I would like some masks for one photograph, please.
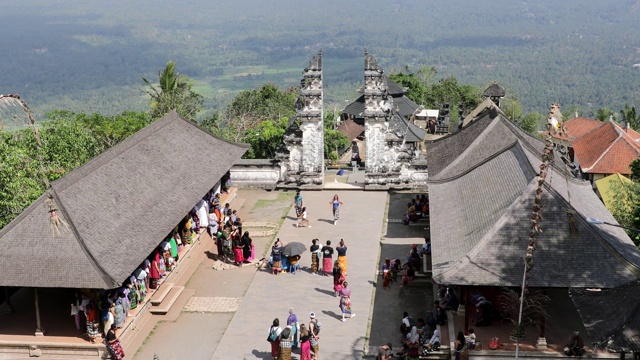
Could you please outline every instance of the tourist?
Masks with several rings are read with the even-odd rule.
[[[106,341],[107,349],[111,355],[111,359],[117,360],[124,359],[125,355],[119,340],[116,334],[117,329],[116,324],[112,324],[106,335]]]
[[[290,274],[295,275],[297,271],[298,267],[298,264],[301,257],[300,255],[292,255],[287,258],[288,262],[288,267]]]
[[[209,210],[208,218],[209,222],[208,230],[208,234],[213,238],[217,232],[219,227],[219,219],[217,214],[216,213],[216,208],[212,207]],[[218,212],[219,214],[219,209]]]
[[[426,341],[426,340],[430,333],[430,327],[428,326],[423,318],[419,318],[417,321],[417,327],[418,335],[419,333],[421,339],[421,343]]]
[[[351,318],[355,317],[356,313],[352,313],[351,306],[351,291],[348,287],[348,282],[344,281],[342,284],[342,288],[339,293],[340,297],[340,302],[339,306],[341,310],[342,314],[342,320],[344,323],[346,319],[345,316]]]
[[[315,313],[311,311],[310,316],[309,328],[310,336],[310,342],[311,350],[314,355],[313,359],[318,360],[319,352],[319,346],[318,342],[320,337],[319,336],[320,327],[319,326],[319,322],[317,321]]]
[[[86,318],[86,325],[87,335],[90,341],[94,344],[96,338],[99,334],[99,324],[97,310],[93,304],[90,303],[85,306]]]
[[[393,359],[392,350],[392,344],[390,343],[386,343],[388,344],[379,347],[378,350],[377,355],[375,360],[391,360]]]
[[[334,296],[338,296],[340,291],[343,287],[343,283],[346,278],[345,274],[342,273],[342,269],[341,269],[337,260],[336,260],[332,269],[333,281]]]
[[[272,272],[274,275],[278,275],[282,270],[282,245],[279,238],[278,237],[272,248],[272,250],[271,254],[272,260],[271,264]]]
[[[224,229],[218,228],[218,231],[216,235],[217,258],[219,260],[223,260],[223,262],[225,257],[224,246],[224,242],[228,240],[228,236]]]
[[[404,352],[406,355],[407,360],[417,360],[419,356],[420,343],[419,342],[419,335],[416,326],[412,326],[410,332],[407,334],[406,339],[403,343]]]
[[[237,266],[241,266],[244,260],[243,251],[244,246],[241,238],[239,234],[238,229],[235,229],[233,234],[232,237],[232,242],[234,254],[235,258],[234,257],[235,265]]]
[[[252,243],[252,240],[250,236],[248,231],[246,231],[242,236],[241,240],[243,247],[243,254],[244,262],[248,262],[252,261],[255,257],[254,246]]]
[[[386,257],[384,262],[381,268],[382,269],[383,277],[383,287],[384,289],[388,289],[390,288],[390,284],[393,279],[393,275],[391,271],[391,262],[390,258]]]
[[[310,336],[309,331],[304,324],[300,324],[300,336],[299,340],[300,344],[300,360],[311,360],[311,353]]]
[[[468,359],[468,352],[465,346],[466,342],[465,336],[464,335],[462,331],[459,331],[456,338],[455,345],[455,360],[464,360]]]
[[[289,310],[289,315],[287,319],[287,326],[291,326],[292,344],[292,348],[295,348],[294,349],[298,347],[298,339],[297,341],[298,333],[298,320],[293,308],[291,307]]]
[[[126,320],[127,314],[126,307],[125,294],[119,291],[118,296],[115,302],[114,307],[114,318],[115,324],[117,328],[122,328]]]
[[[580,335],[579,331],[575,331],[571,337],[570,337],[568,342],[565,346],[564,351],[565,355],[570,356],[577,356],[579,357],[583,355],[585,351],[584,348],[584,341]]]
[[[279,349],[278,360],[291,360],[292,349],[291,334],[291,327],[285,327],[282,331],[280,337]]]
[[[347,272],[347,259],[346,255],[347,251],[347,247],[343,239],[341,239],[337,248],[336,246],[336,251],[338,256],[337,260],[341,269],[343,274],[346,276]]]
[[[298,220],[296,224],[296,227],[302,227],[306,226],[306,227],[310,228],[311,226],[309,222],[307,213],[306,208],[307,207],[303,207],[301,210],[300,214],[298,216]]]
[[[278,357],[280,346],[280,337],[282,330],[279,325],[279,319],[277,318],[273,320],[272,326],[269,329],[268,336],[267,340],[271,343],[271,355],[273,360],[276,360]]]
[[[337,193],[333,198],[330,204],[332,207],[332,211],[334,219],[334,225],[337,225],[338,219],[339,221],[339,216],[340,206],[344,204],[339,200]]]
[[[455,314],[458,310],[460,304],[458,299],[455,293],[452,288],[449,288],[445,297],[445,303],[443,307],[446,310],[450,310]]]
[[[411,328],[415,325],[413,318],[409,315],[407,311],[404,311],[402,321],[400,326],[400,330],[403,337],[407,337],[405,336],[410,332]]]
[[[325,276],[329,276],[332,272],[332,268],[333,264],[332,257],[334,251],[332,247],[330,246],[332,241],[328,240],[327,239],[326,244],[326,245],[322,247],[321,251],[323,256],[323,271]]]
[[[317,243],[319,239],[312,239],[312,244],[310,248],[312,264],[311,269],[311,273],[316,275],[319,274],[319,267],[320,251],[320,247]]]
[[[468,333],[470,334],[466,336],[466,338],[467,348],[471,350],[475,349],[476,337],[475,332],[473,328],[469,328]]]
[[[407,286],[409,282],[413,281],[415,278],[415,271],[411,263],[407,263],[404,267],[405,268],[402,277],[402,283],[400,287],[402,287]]]
[[[158,282],[160,278],[160,254],[157,249],[153,251],[149,272],[149,289],[156,289],[158,286]]]
[[[431,253],[431,245],[430,240],[429,238],[425,238],[425,244],[422,245],[422,249],[421,250],[420,255],[424,256],[426,255],[430,255]]]
[[[440,347],[441,343],[440,334],[440,330],[436,329],[435,328],[433,335],[428,342],[425,347],[427,351],[438,351]]]
[[[303,207],[303,197],[301,194],[300,190],[297,190],[294,199],[294,203],[296,212],[296,216],[299,217],[300,212],[301,214],[301,210]]]
[[[111,326],[115,324],[115,315],[114,317],[115,308],[114,304],[110,303],[107,310],[103,316],[102,320],[104,325],[103,330],[103,334],[107,334],[107,333],[111,327]]]

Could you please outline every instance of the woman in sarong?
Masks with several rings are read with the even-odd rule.
[[[271,265],[272,272],[274,275],[278,275],[282,270],[282,245],[279,238],[278,237],[272,248],[271,256],[272,260]]]
[[[346,276],[347,272],[347,256],[346,258],[347,247],[345,244],[343,239],[341,239],[338,247],[336,247],[336,251],[338,255],[338,262],[343,274]]]
[[[334,225],[337,225],[337,223],[339,219],[339,209],[342,204],[343,206],[343,204],[339,199],[338,195],[336,193],[333,198],[330,204],[332,207],[332,211],[334,219]]]
[[[342,284],[342,288],[339,293],[340,295],[340,303],[339,307],[340,307],[342,314],[342,321],[344,322],[347,316],[350,318],[356,317],[354,313],[352,313],[351,306],[351,301],[350,297],[351,295],[351,291],[348,287],[348,284],[345,280]]]
[[[116,335],[116,328],[117,330],[116,324],[112,324],[109,331],[107,332],[106,339],[107,349],[111,355],[112,359],[119,360],[123,359],[125,355],[119,340]]]
[[[335,296],[338,296],[343,286],[343,282],[345,278],[344,274],[343,274],[341,269],[337,260],[336,260],[333,267],[332,271],[333,277],[333,282],[334,286],[333,287]]]
[[[311,270],[313,274],[318,274],[319,266],[319,261],[320,247],[321,246],[317,245],[318,239],[313,239],[312,241],[312,245],[310,248],[312,264],[312,266]]]
[[[280,335],[280,347],[278,356],[278,360],[291,360],[292,349],[291,334],[291,327],[285,327]]]
[[[243,250],[244,246],[242,240],[240,236],[236,230],[236,234],[232,235],[233,240],[232,245],[233,243],[233,248],[235,259],[234,259],[236,267],[237,266],[241,266],[243,261],[244,261]]]
[[[247,230],[242,236],[241,240],[243,245],[243,257],[244,262],[248,262],[254,259],[252,252],[253,247],[252,240],[249,235],[250,234]]]
[[[326,244],[327,245],[322,247],[321,251],[323,256],[323,271],[326,276],[331,275],[332,273],[333,262],[332,257],[334,251],[332,247],[330,246],[332,241],[328,240],[327,240]]]

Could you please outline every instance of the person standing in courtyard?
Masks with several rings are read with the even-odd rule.
[[[112,324],[106,335],[106,341],[107,349],[111,355],[111,359],[118,360],[124,359],[125,355],[120,342],[116,334],[116,328],[117,330],[116,324]]]
[[[285,327],[282,331],[280,337],[279,352],[277,360],[292,360],[291,354],[292,354],[291,330],[290,327]]]
[[[296,217],[300,218],[300,214],[302,213],[303,203],[303,197],[300,192],[300,190],[297,190],[294,199],[294,205],[296,213]]]
[[[346,278],[341,269],[337,260],[336,260],[333,267],[332,271],[333,277],[333,287],[334,293],[336,297],[339,296],[339,293],[343,286],[343,283]]]
[[[311,353],[310,336],[309,331],[304,324],[300,324],[300,340],[299,338],[300,345],[300,360],[311,360]]]
[[[298,319],[295,313],[294,314],[294,309],[291,307],[289,310],[289,315],[287,321],[287,326],[291,327],[292,348],[294,349],[298,347],[298,328],[299,324],[298,323]]]
[[[321,251],[320,253],[320,247],[317,243],[319,239],[312,239],[312,244],[310,248],[311,256],[311,260],[312,264],[311,269],[312,274],[319,274],[319,264]]]
[[[326,277],[332,274],[332,265],[333,267],[332,256],[334,251],[332,247],[330,246],[332,241],[328,240],[327,240],[325,245],[321,250],[323,258],[323,271]]]
[[[339,293],[340,295],[340,302],[339,306],[341,310],[342,314],[342,321],[344,322],[346,321],[346,317],[351,318],[355,317],[356,313],[352,313],[351,306],[351,291],[348,287],[348,282],[344,281],[342,284],[342,288]]]
[[[347,259],[346,255],[347,251],[347,247],[343,239],[341,239],[339,243],[338,247],[336,247],[336,250],[338,257],[337,259],[343,275],[346,276],[347,274]]]
[[[320,337],[319,336],[320,327],[314,312],[311,312],[310,315],[309,330],[311,351],[312,351],[314,360],[318,360],[319,352],[319,346],[318,342]]]
[[[340,207],[340,206],[344,204],[339,200],[339,197],[336,193],[333,198],[330,204],[332,207],[332,211],[334,219],[334,225],[337,225],[337,223],[339,219]]]
[[[271,345],[271,355],[273,360],[276,360],[278,357],[280,346],[280,337],[282,330],[279,325],[279,319],[277,318],[273,320],[272,326],[269,329],[268,337],[267,339]]]

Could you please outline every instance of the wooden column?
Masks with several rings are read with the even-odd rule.
[[[544,317],[542,317],[540,323],[540,330],[539,337],[537,340],[536,344],[536,348],[540,350],[544,350],[548,348],[545,336],[545,326],[546,326]],[[542,292],[546,295],[546,291]]]
[[[36,325],[37,327],[35,331],[35,336],[44,336],[44,331],[41,325],[40,312],[39,305],[38,292],[38,288],[34,288],[35,307],[36,317]]]
[[[464,333],[468,335],[469,323],[469,312],[473,310],[474,309],[469,309],[468,304],[469,304],[468,297],[469,292],[467,287],[465,285],[462,290],[462,294],[461,299],[463,302],[464,310],[465,308],[464,315]]]
[[[5,286],[4,289],[6,302],[6,306],[4,310],[5,314],[9,314],[13,313],[13,309],[11,303],[9,289],[9,287]]]

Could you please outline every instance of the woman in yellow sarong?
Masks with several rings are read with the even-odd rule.
[[[343,239],[341,239],[338,247],[336,247],[336,251],[338,255],[338,263],[341,269],[344,276],[346,276],[347,272],[347,256],[346,258],[347,247],[345,244]]]

